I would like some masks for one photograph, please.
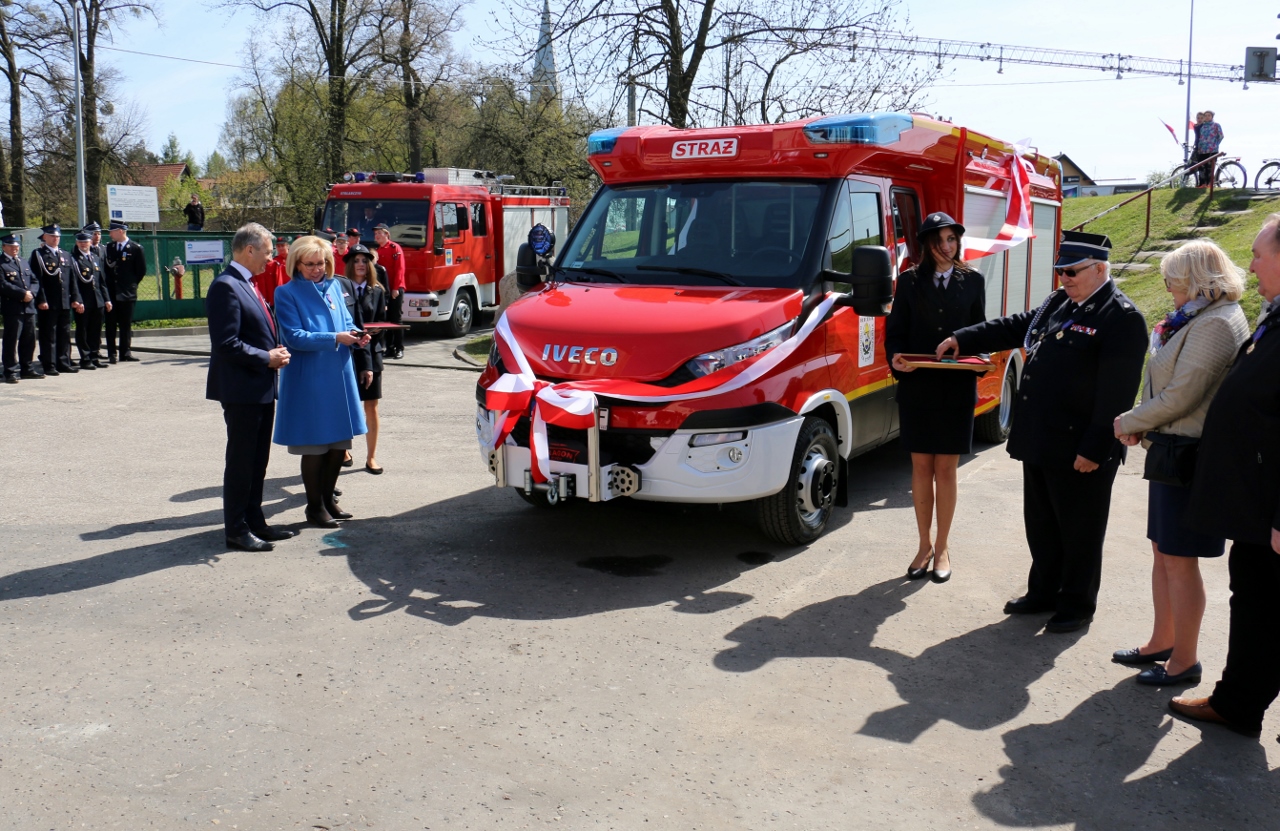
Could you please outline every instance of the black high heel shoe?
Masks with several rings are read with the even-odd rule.
[[[925,561],[923,566],[919,568],[909,567],[906,575],[909,580],[918,580],[927,576],[930,570],[929,565],[932,560],[934,555],[931,549],[929,556]]]
[[[952,572],[950,568],[943,570],[939,570],[935,568],[930,575],[932,581],[936,583],[945,583],[951,578]],[[934,559],[936,567],[936,554]]]

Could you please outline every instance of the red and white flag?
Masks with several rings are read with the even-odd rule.
[[[1179,145],[1181,144],[1178,139],[1175,131],[1173,127],[1167,123],[1160,119],[1161,123],[1166,127],[1175,143]]]
[[[1006,163],[1009,169],[1010,183],[1005,221],[995,238],[986,238],[965,236],[963,258],[967,260],[979,259],[1011,248],[1035,237],[1031,219],[1031,207],[1030,184],[1025,165],[1021,157],[1027,150],[1031,142],[1027,139],[1017,143]]]

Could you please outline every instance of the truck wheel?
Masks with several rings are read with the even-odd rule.
[[[1017,386],[1014,367],[1010,366],[1005,375],[998,406],[978,417],[975,421],[975,436],[982,441],[996,444],[1004,442],[1008,438],[1012,425]]]
[[[473,324],[475,313],[475,303],[469,289],[461,289],[457,293],[448,325],[450,334],[454,337],[460,337],[469,333]]]
[[[838,443],[832,427],[823,419],[808,416],[803,423],[798,437],[791,470],[786,486],[777,494],[756,500],[758,521],[764,534],[774,541],[788,545],[800,545],[810,543],[822,535],[832,514],[838,488],[839,468]]]

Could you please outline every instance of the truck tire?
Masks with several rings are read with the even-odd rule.
[[[801,426],[787,484],[779,493],[756,500],[758,522],[763,533],[773,541],[787,545],[802,545],[812,542],[822,535],[833,512],[839,483],[839,459],[837,438],[830,424],[821,418],[807,417]]]
[[[1002,387],[999,405],[976,419],[974,433],[979,440],[995,444],[1003,443],[1010,433],[1013,420],[1013,408],[1016,397],[1017,385],[1015,368],[1011,365],[1007,369]]]
[[[454,337],[462,337],[470,332],[474,321],[476,310],[475,300],[469,288],[459,289],[456,295],[450,319],[447,324],[450,335]]]

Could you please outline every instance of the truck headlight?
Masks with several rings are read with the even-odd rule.
[[[688,362],[686,366],[695,377],[702,377],[756,356],[773,348],[786,340],[794,327],[794,321],[790,321],[773,330],[746,342],[727,348],[699,355]]]

